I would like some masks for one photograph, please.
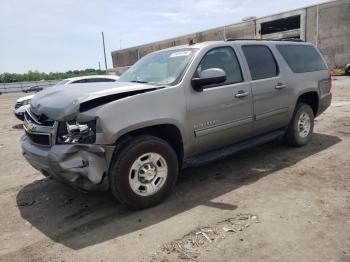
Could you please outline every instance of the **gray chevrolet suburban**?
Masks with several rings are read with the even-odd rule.
[[[142,58],[120,77],[120,81],[115,83],[77,84],[73,87],[68,85],[49,88],[39,93],[32,99],[30,108],[25,112],[24,126],[25,134],[21,139],[23,155],[31,165],[45,175],[86,190],[110,190],[115,197],[130,208],[141,209],[158,204],[171,192],[176,182],[179,169],[188,166],[197,166],[244,149],[281,137],[291,146],[303,146],[311,140],[315,118],[331,104],[331,77],[325,61],[319,51],[311,44],[301,42],[281,41],[228,40],[184,45],[151,53]]]

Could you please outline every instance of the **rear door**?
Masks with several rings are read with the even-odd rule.
[[[251,85],[253,97],[254,116],[253,131],[253,135],[259,135],[288,125],[289,95],[287,81],[280,72],[279,67],[274,55],[269,46],[262,44],[255,44],[251,45],[242,45],[242,50],[248,67],[250,72],[251,80]]]

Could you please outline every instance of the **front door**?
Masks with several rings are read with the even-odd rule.
[[[202,71],[211,68],[219,68],[225,71],[226,75],[226,82],[217,85],[204,87],[203,91],[198,92],[192,89],[189,96],[187,97],[189,128],[193,133],[195,145],[195,153],[207,151],[219,148],[224,145],[231,144],[244,139],[250,137],[252,129],[253,112],[252,107],[252,96],[249,83],[244,81],[240,64],[235,52],[233,48],[229,46],[213,48],[206,53],[199,64],[195,73],[194,77],[200,77]]]

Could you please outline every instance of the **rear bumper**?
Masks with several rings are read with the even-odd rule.
[[[21,139],[21,144],[23,155],[30,165],[44,174],[44,175],[49,176],[85,190],[95,190],[104,191],[108,190],[108,179],[104,179],[108,172],[109,161],[114,150],[114,146],[88,145],[83,145],[79,144],[71,145],[55,145],[51,147],[42,147],[31,143],[28,137],[25,134]]]
[[[317,116],[324,112],[330,105],[331,104],[332,96],[332,95],[329,91],[329,93],[322,95],[319,101],[319,108],[317,114]]]

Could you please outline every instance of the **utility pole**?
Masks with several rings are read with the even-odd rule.
[[[104,56],[105,64],[105,68],[107,71],[107,62],[106,58],[105,43],[104,36],[104,32],[102,32],[102,36],[103,46]]]
[[[101,64],[99,60],[98,65],[99,71],[101,71]]]

